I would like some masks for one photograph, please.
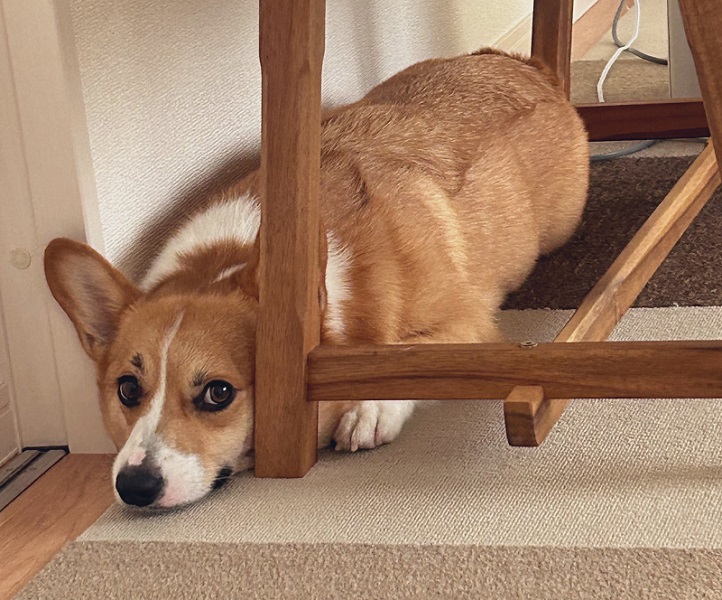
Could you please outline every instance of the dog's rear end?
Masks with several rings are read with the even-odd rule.
[[[351,285],[358,292],[344,305],[345,325],[342,334],[329,341],[386,343],[435,341],[480,342],[498,339],[493,318],[505,295],[523,282],[540,254],[556,249],[569,238],[579,221],[586,197],[589,165],[586,135],[583,125],[552,74],[533,62],[485,49],[474,55],[421,62],[390,78],[357,103],[331,114],[324,122],[323,137],[322,204],[326,224],[349,253]]]
[[[553,74],[535,62],[484,49],[474,55],[427,61],[413,66],[382,83],[358,103],[330,114],[324,121],[321,202],[327,226],[347,256],[348,299],[335,309],[338,327],[325,330],[324,343],[464,343],[501,341],[495,316],[506,294],[522,284],[540,255],[556,249],[570,237],[579,222],[587,194],[589,164],[587,140],[583,124]],[[370,448],[393,439],[411,412],[411,402],[369,402],[321,406],[320,440],[334,439],[340,449]]]

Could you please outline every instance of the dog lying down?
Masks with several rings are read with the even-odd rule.
[[[461,343],[501,341],[494,317],[506,294],[523,283],[539,256],[564,244],[579,222],[587,193],[589,161],[585,128],[551,73],[533,61],[486,49],[471,55],[421,62],[382,82],[360,101],[323,116],[322,129],[321,207],[327,240],[321,334],[323,344]],[[134,506],[173,507],[199,500],[231,474],[253,467],[254,356],[258,290],[257,277],[261,187],[256,171],[212,199],[174,234],[137,287],[89,247],[67,239],[52,240],[45,253],[46,276],[51,292],[73,322],[85,351],[95,362],[104,423],[119,451],[112,472],[119,501]],[[320,403],[318,445],[353,452],[393,441],[413,411],[413,401]]]

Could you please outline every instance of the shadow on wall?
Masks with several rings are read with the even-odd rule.
[[[338,60],[336,55],[331,55],[329,49],[339,51],[343,61],[354,66],[358,81],[357,86],[367,91],[382,81],[410,64],[429,58],[449,56],[476,48],[465,48],[463,32],[460,26],[464,16],[463,7],[470,4],[469,0],[453,0],[442,4],[439,0],[422,0],[412,3],[381,0],[370,1],[347,0],[327,4],[328,16],[327,40],[331,42],[327,47],[326,62],[333,64]],[[354,101],[354,97],[341,102]],[[332,48],[337,41],[338,48]]]
[[[208,3],[201,0],[70,0],[95,177],[103,239],[108,259],[136,280],[147,270],[149,262],[172,230],[204,199],[254,167],[260,133],[260,75],[257,46],[257,1],[217,0]]]
[[[168,209],[142,224],[135,234],[134,243],[125,249],[117,259],[118,266],[131,280],[139,282],[155,257],[172,234],[194,213],[202,208],[225,189],[259,167],[260,163],[259,153],[247,155],[241,155],[228,161],[209,173],[203,173],[194,180],[189,176],[191,183],[177,199],[170,201]]]
[[[235,1],[165,0],[149,3],[139,0],[72,0],[74,21],[107,257],[133,279],[138,280],[170,234],[195,210],[228,185],[258,166],[260,131],[260,70],[257,47],[258,25],[257,0]],[[526,11],[532,0],[510,0],[504,4],[474,0],[328,0],[323,98],[326,109],[357,100],[376,84],[409,65],[424,59],[465,53],[492,42]]]

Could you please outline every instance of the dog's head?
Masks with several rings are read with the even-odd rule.
[[[119,452],[113,467],[114,486],[121,502],[138,506],[172,507],[200,499],[232,473],[252,466],[253,395],[257,291],[254,274],[245,273],[233,282],[208,290],[194,291],[181,287],[160,293],[144,294],[89,246],[61,238],[50,243],[45,254],[46,277],[52,293],[73,322],[85,351],[95,361],[104,423]]]

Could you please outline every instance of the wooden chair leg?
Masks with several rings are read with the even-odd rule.
[[[606,273],[592,289],[555,341],[560,342],[601,341],[606,339],[692,221],[720,184],[720,176],[711,141],[704,150],[638,232]],[[548,398],[536,387],[518,387],[509,395],[504,405],[507,439],[512,446],[537,446],[542,443],[566,408],[568,400]]]
[[[694,60],[712,137],[717,141],[716,148],[718,163],[722,169],[722,39],[720,35],[722,31],[722,5],[719,0],[679,0],[680,7],[687,38]]]
[[[261,171],[263,179],[259,298],[255,391],[255,474],[260,477],[301,477],[315,464],[317,441],[317,404],[307,401],[306,382],[307,355],[319,343],[319,207],[321,74],[324,46],[325,0],[260,0],[260,54],[263,78]]]
[[[573,0],[534,0],[533,11],[532,36],[532,56],[539,59],[556,72],[566,92],[567,97],[570,97],[570,85],[573,9]]]

